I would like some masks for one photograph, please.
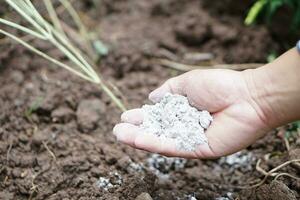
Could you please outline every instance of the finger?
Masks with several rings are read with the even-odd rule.
[[[126,111],[121,115],[121,121],[123,122],[130,123],[136,125],[140,125],[143,121],[143,113],[142,109],[138,108],[139,109],[134,109]]]
[[[120,123],[115,126],[113,130],[113,134],[116,136],[117,140],[121,142],[134,147],[134,143],[137,136],[140,132],[140,128],[139,127],[129,123]]]
[[[131,124],[125,123],[121,123],[116,125],[113,131],[116,136],[118,141],[136,148],[150,152],[157,153],[167,156],[172,157],[196,158],[199,156],[194,152],[192,151],[185,151],[179,150],[176,146],[176,142],[172,139],[166,138],[162,138],[150,133],[145,133],[140,131],[142,130],[137,126]]]
[[[176,147],[176,143],[174,139],[158,137],[158,136],[151,134],[144,133],[142,134],[137,136],[136,140],[135,141],[135,146],[141,149],[154,153],[162,154],[162,155],[170,157],[194,158],[197,158],[198,156],[195,152],[191,151],[188,151],[180,150]]]
[[[173,78],[172,78],[168,80],[162,85],[158,88],[153,91],[149,94],[149,99],[153,102],[158,102],[163,98],[166,93],[178,94],[182,95],[186,95],[185,92],[185,86],[187,78],[187,73],[184,74]]]

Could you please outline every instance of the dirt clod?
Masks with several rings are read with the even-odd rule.
[[[33,135],[32,138],[32,145],[38,146],[42,145],[43,142],[46,141],[49,136],[47,135],[50,134],[48,129],[44,129],[46,130],[36,130]]]
[[[74,114],[73,110],[67,107],[60,107],[56,109],[51,112],[51,115],[53,122],[58,122],[65,123],[69,122],[73,117],[74,119],[75,114]]]
[[[149,193],[141,193],[140,195],[135,198],[135,200],[153,200]]]
[[[105,113],[106,109],[105,104],[101,101],[97,99],[88,99],[86,100],[82,100],[79,104],[76,112],[77,120],[79,127],[80,131],[87,132],[93,130],[98,126],[100,120],[105,120]]]
[[[290,190],[284,183],[276,181],[273,181],[272,183],[268,185],[264,185],[256,190],[254,194],[255,196],[256,197],[252,199],[254,200],[295,200],[297,199],[293,191]]]

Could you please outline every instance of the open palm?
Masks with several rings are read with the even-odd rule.
[[[171,139],[166,139],[162,140],[155,135],[141,132],[138,125],[142,123],[143,119],[143,114],[141,109],[135,109],[124,112],[121,118],[123,123],[115,125],[114,132],[118,140],[135,148],[170,156],[193,158],[213,158],[218,157],[236,152],[246,147],[251,144],[265,133],[268,129],[264,119],[263,112],[252,97],[254,91],[251,88],[251,73],[247,72],[239,72],[228,70],[215,69],[213,70],[195,70],[174,78],[169,79],[160,87],[152,92],[149,96],[150,100],[157,102],[168,92],[175,94],[180,94],[187,97],[191,105],[201,110],[207,110],[213,114],[214,120],[211,125],[205,133],[208,139],[208,144],[199,145],[196,151],[192,152],[178,150]]]

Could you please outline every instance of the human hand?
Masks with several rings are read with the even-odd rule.
[[[191,105],[201,110],[207,110],[213,114],[214,121],[205,133],[208,139],[208,144],[199,145],[196,151],[192,152],[187,152],[176,149],[175,144],[168,140],[162,140],[154,135],[141,132],[138,126],[143,120],[143,114],[141,109],[135,109],[125,112],[121,117],[122,123],[115,126],[114,133],[118,140],[135,148],[170,156],[193,158],[213,158],[218,157],[236,152],[250,145],[260,137],[267,131],[268,127],[264,119],[264,113],[253,98],[251,88],[248,84],[249,72],[239,72],[228,70],[215,69],[213,70],[196,70],[168,80],[162,86],[150,93],[149,99],[157,103],[167,92],[179,94],[183,95],[187,97]]]

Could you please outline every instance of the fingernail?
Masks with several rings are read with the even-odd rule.
[[[119,124],[116,124],[114,128],[113,129],[113,136],[114,134],[117,138],[118,136],[119,128]]]
[[[122,113],[121,116],[121,121],[126,121],[127,117],[126,115],[126,111]]]
[[[114,130],[113,128],[113,133],[116,137],[117,141],[121,141],[122,142],[126,139],[126,135],[124,134],[123,133],[124,128],[124,124],[120,123],[122,124],[119,124],[115,125]]]
[[[154,103],[155,103],[159,102],[163,95],[160,89],[157,89],[155,90],[150,93],[148,99],[149,97],[149,101],[150,100]]]

